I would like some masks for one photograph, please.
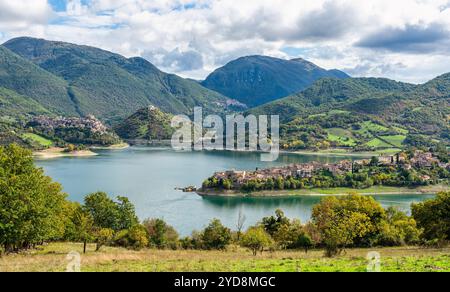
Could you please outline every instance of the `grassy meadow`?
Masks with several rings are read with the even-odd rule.
[[[135,251],[119,248],[103,247],[100,252],[95,252],[95,245],[89,245],[87,255],[81,255],[81,272],[88,272],[366,272],[369,262],[366,258],[368,253],[374,251],[381,255],[380,264],[381,271],[388,272],[437,272],[450,271],[450,248],[432,249],[414,247],[359,249],[349,249],[341,256],[334,258],[326,258],[322,250],[314,250],[307,253],[300,251],[284,251],[266,252],[255,257],[248,250],[237,247],[231,247],[226,251],[176,251],[147,249],[139,251]],[[82,252],[82,244],[68,243],[54,243],[35,250],[5,256],[0,259],[0,272],[55,272],[66,271],[69,261],[67,255],[70,251]]]

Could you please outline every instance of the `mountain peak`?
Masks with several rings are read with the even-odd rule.
[[[310,62],[303,59],[286,60],[268,56],[256,55],[239,58],[218,69],[208,76],[206,80],[202,82],[202,85],[225,95],[251,107],[257,106],[299,92],[313,84],[316,80],[327,77],[336,78],[346,78],[350,77],[343,72],[336,70],[328,71]]]

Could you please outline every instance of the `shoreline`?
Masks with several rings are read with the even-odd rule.
[[[362,152],[342,151],[336,150],[322,151],[318,151],[302,150],[300,151],[280,151],[281,153],[292,154],[302,155],[315,156],[331,156],[352,157],[360,157],[371,158],[375,156],[379,156],[383,154],[383,152],[381,151],[367,152]],[[390,152],[385,153],[391,155],[395,154],[394,152],[390,153]],[[399,152],[401,151],[399,148]]]
[[[355,193],[366,196],[383,195],[435,195],[440,192],[450,190],[450,186],[446,185],[436,185],[434,186],[429,186],[412,188],[402,187],[374,187],[367,189],[336,188],[332,189],[309,189],[293,190],[271,191],[261,191],[249,193],[243,193],[239,191],[207,191],[199,190],[195,193],[201,197],[210,198],[216,197],[219,198],[277,198],[296,197],[307,196],[344,196],[350,193]]]
[[[67,157],[90,157],[97,156],[98,154],[89,150],[84,150],[69,152],[65,152],[65,150],[66,149],[62,148],[53,147],[48,149],[40,151],[34,152],[33,151],[33,155],[35,158],[42,159],[53,159]]]
[[[117,144],[109,146],[94,146],[88,148],[91,150],[122,150],[127,149],[131,147],[128,143],[121,143]]]

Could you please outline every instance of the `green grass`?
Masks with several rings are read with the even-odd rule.
[[[25,139],[28,139],[33,141],[44,147],[49,147],[53,145],[53,143],[52,141],[45,138],[36,134],[30,133],[26,133],[21,136]]]
[[[380,255],[380,270],[388,272],[433,272],[450,271],[450,248],[434,249],[426,249],[415,247],[356,249],[349,249],[342,255],[335,258],[325,258],[323,250],[314,250],[307,253],[300,251],[285,251],[265,252],[254,257],[248,250],[235,246],[229,247],[227,251],[166,251],[147,249],[139,251],[134,251],[118,248],[103,247],[100,252],[95,252],[95,245],[89,245],[87,255],[81,255],[81,270],[87,272],[336,272],[366,272],[369,263],[366,258],[369,252],[377,251]],[[0,271],[65,271],[69,261],[65,258],[70,251],[82,252],[82,244],[64,243],[54,243],[36,250],[21,254],[8,255],[0,259]]]
[[[408,130],[395,126],[391,127],[397,132],[400,134],[405,135],[406,135],[410,132]]]
[[[347,146],[354,146],[358,143],[354,140],[352,133],[349,131],[345,129],[339,128],[330,128],[332,129],[327,129],[328,135],[328,140],[339,143],[340,145]]]
[[[367,121],[360,124],[360,125],[363,131],[368,132],[366,131],[375,132],[384,132],[389,130],[388,128],[378,124],[376,124],[371,121]]]
[[[388,148],[392,147],[392,145],[387,143],[383,141],[378,138],[376,138],[366,143],[367,146],[377,148]]]
[[[349,111],[339,110],[332,110],[327,114],[332,115],[336,115],[347,114],[351,113]]]
[[[389,155],[396,154],[402,151],[402,149],[396,148],[386,148],[388,149],[377,150],[373,153],[380,155]]]
[[[400,147],[399,148],[403,146],[403,143],[407,137],[404,135],[394,135],[392,136],[381,136],[380,138],[383,140],[396,147]]]

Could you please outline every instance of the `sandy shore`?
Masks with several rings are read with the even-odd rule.
[[[95,146],[89,148],[92,150],[121,150],[126,149],[130,147],[130,145],[126,143],[119,143],[121,144],[117,144],[109,146]]]
[[[33,153],[34,157],[35,157],[39,159],[52,159],[66,157],[88,157],[97,156],[98,154],[89,150],[85,150],[69,152],[65,152],[65,148],[58,148],[54,147],[48,149],[36,152]]]
[[[295,190],[273,191],[263,191],[248,193],[248,194],[236,191],[206,191],[200,190],[195,193],[203,197],[248,197],[252,198],[265,197],[284,197],[307,196],[344,196],[350,193],[357,193],[361,195],[373,196],[374,195],[434,195],[440,192],[446,191],[450,191],[450,187],[447,185],[437,185],[435,186],[430,186],[414,188],[388,187],[374,187],[366,189],[337,188],[333,189],[311,189]]]

